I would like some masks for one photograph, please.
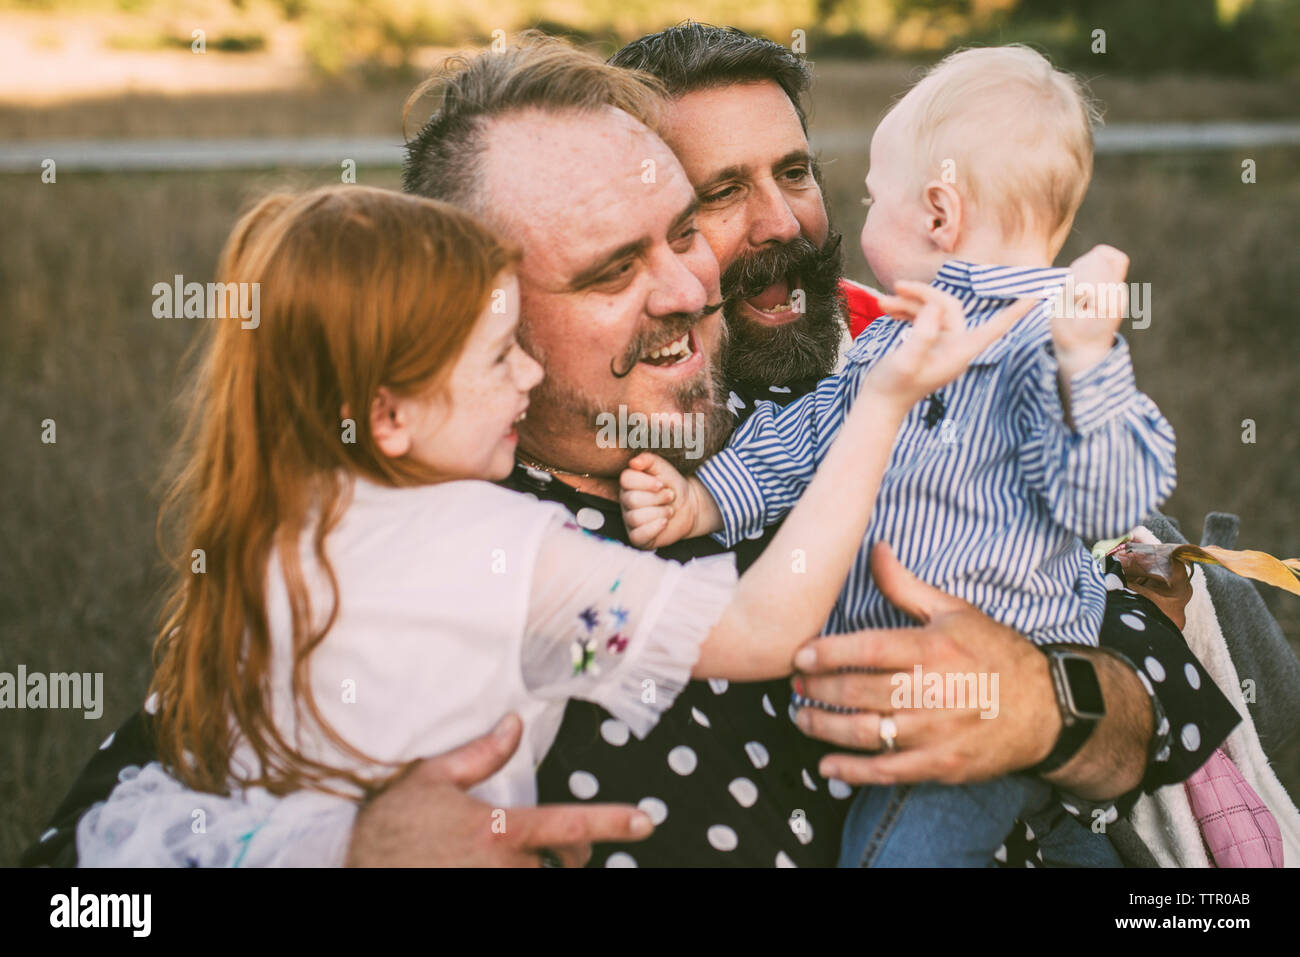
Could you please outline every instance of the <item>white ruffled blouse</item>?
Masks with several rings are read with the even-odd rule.
[[[731,554],[680,564],[591,535],[563,507],[475,480],[398,490],[357,479],[352,501],[324,544],[340,590],[337,618],[308,661],[316,706],[336,733],[373,761],[366,761],[335,745],[291,694],[292,664],[289,603],[278,560],[271,560],[267,608],[272,632],[271,711],[279,729],[305,756],[377,779],[399,764],[449,751],[488,731],[510,710],[522,716],[525,730],[519,749],[505,767],[470,792],[495,808],[536,804],[535,769],[553,743],[569,697],[594,701],[643,738],[689,680],[701,644],[734,592],[737,577]],[[278,802],[258,789],[247,789],[233,813],[227,801],[200,815],[203,796],[186,791],[155,764],[119,783],[107,802],[83,817],[78,829],[78,856],[83,865],[172,865],[340,864],[345,852],[356,803],[308,791]],[[306,532],[299,550],[316,620],[326,620],[329,591]],[[249,773],[256,764],[250,749],[239,748],[234,770]]]

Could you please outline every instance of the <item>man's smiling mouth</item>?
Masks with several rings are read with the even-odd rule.
[[[692,331],[688,330],[679,337],[666,343],[658,345],[648,350],[640,357],[639,362],[658,367],[667,367],[679,365],[689,362],[698,350],[698,344],[695,340]]]
[[[779,280],[757,294],[741,302],[745,314],[759,322],[766,325],[783,325],[800,317],[804,311],[800,308],[796,308],[795,301],[797,295],[803,291],[799,277],[788,277]]]

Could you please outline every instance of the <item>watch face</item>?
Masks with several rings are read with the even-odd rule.
[[[1084,657],[1067,653],[1061,655],[1060,660],[1064,670],[1067,691],[1072,709],[1079,718],[1099,720],[1105,713],[1104,700],[1094,667],[1090,661]]]

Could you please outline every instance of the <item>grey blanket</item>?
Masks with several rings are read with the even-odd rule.
[[[1254,681],[1254,701],[1246,701],[1263,749],[1272,764],[1300,734],[1300,663],[1282,631],[1267,609],[1253,582],[1216,565],[1203,567],[1218,622],[1240,679]],[[1121,818],[1109,827],[1107,833],[1127,867],[1157,867],[1157,863],[1128,820]],[[1239,517],[1225,513],[1210,513],[1205,520],[1201,544],[1234,549],[1239,527]],[[1186,543],[1176,521],[1156,512],[1143,523],[1162,542]]]

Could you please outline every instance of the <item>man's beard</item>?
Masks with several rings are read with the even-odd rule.
[[[737,423],[725,400],[727,393],[723,370],[718,362],[710,362],[707,376],[673,390],[677,406],[685,414],[702,413],[698,434],[698,445],[694,448],[662,448],[654,450],[682,473],[690,475],[705,461],[718,453],[726,444]],[[724,325],[722,343],[724,351],[726,346],[726,333]]]
[[[723,448],[735,427],[735,418],[726,403],[727,389],[720,364],[708,356],[708,374],[673,388],[670,394],[671,407],[667,409],[628,409],[629,413],[640,412],[648,416],[655,413],[703,414],[693,447],[663,447],[648,449],[666,460],[684,474],[691,474],[705,461]],[[530,395],[532,405],[562,412],[565,423],[572,423],[595,441],[602,426],[601,417],[616,413],[620,404],[627,404],[627,399],[599,400],[585,390],[557,382],[548,373]],[[521,324],[519,335],[521,345],[545,367],[547,362],[528,337],[525,325]],[[726,354],[728,331],[724,322],[721,328],[720,352]],[[645,449],[628,449],[629,458]],[[537,454],[546,459],[545,449],[536,449]],[[663,339],[663,332],[657,332],[657,337]],[[640,355],[639,345],[633,355]]]
[[[821,250],[801,235],[780,246],[770,247],[736,260],[722,273],[721,284],[729,340],[723,353],[723,371],[728,382],[761,385],[787,385],[801,380],[821,378],[833,372],[845,330],[845,306],[839,284],[843,272],[840,234],[831,231]],[[804,315],[780,326],[765,326],[741,313],[741,303],[775,283],[798,278],[804,293]]]

